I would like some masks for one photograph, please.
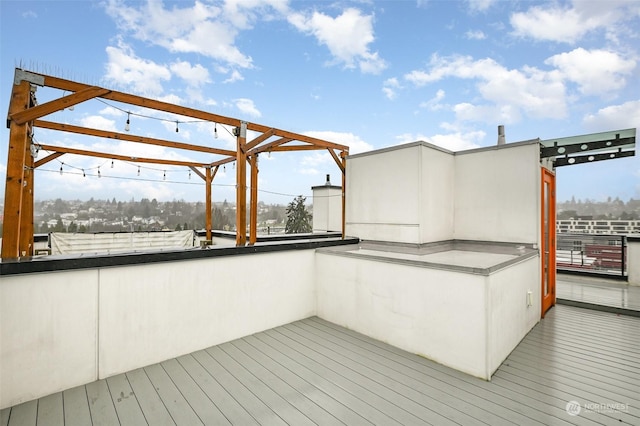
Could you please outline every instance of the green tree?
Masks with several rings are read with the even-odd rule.
[[[301,195],[297,197],[288,205],[286,210],[287,220],[285,227],[285,233],[308,233],[312,231],[312,215],[307,210],[305,204],[306,198]]]

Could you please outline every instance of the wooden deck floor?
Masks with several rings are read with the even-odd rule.
[[[556,306],[528,335],[501,367],[490,383],[477,379],[317,318],[307,319],[188,355],[25,403],[2,411],[0,425],[193,425],[250,424],[279,425],[344,424],[413,425],[428,424],[495,425],[564,424],[597,425],[640,424],[640,319],[567,306]],[[580,410],[578,415],[569,415],[567,405]]]

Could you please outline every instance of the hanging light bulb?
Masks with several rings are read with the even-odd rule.
[[[175,129],[176,133],[179,132],[179,128],[178,127],[179,121],[176,121],[176,131]]]
[[[70,111],[74,111],[74,106],[73,105],[69,107],[68,110]]]
[[[61,165],[59,171],[60,175],[64,174],[63,173],[63,169],[62,165],[65,163],[61,163]]]
[[[232,164],[232,168],[235,169],[235,160]]]
[[[271,151],[268,151],[268,158],[271,158]]]
[[[217,125],[218,124],[214,123],[214,138],[217,139],[218,139]]]
[[[227,164],[223,165],[223,171],[226,172],[226,165]]]
[[[82,169],[82,170],[83,177],[87,177],[86,176],[84,169]]]
[[[114,160],[112,160],[111,163],[111,168],[114,168]]]
[[[140,176],[140,166],[138,166],[137,175],[138,176]]]
[[[190,181],[191,177],[191,170],[189,170],[188,178]]]
[[[128,132],[129,130],[130,132],[130,112],[127,112],[127,118],[124,130]]]
[[[99,167],[97,170],[98,177],[101,178],[101,173]]]
[[[166,180],[166,171],[164,171],[163,174],[163,180]]]

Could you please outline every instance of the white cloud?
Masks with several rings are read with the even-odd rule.
[[[344,145],[349,146],[349,154],[355,154],[372,150],[374,146],[364,141],[358,136],[351,133],[328,131],[310,131],[304,133],[305,135],[332,142]]]
[[[118,86],[123,86],[145,95],[157,95],[163,92],[162,81],[168,81],[171,77],[171,73],[167,67],[148,60],[137,57],[130,47],[120,40],[117,47],[109,46],[106,49],[108,60],[105,78],[109,83]]]
[[[396,136],[397,143],[400,144],[418,141],[424,141],[441,147],[451,151],[458,151],[475,148],[479,147],[481,142],[486,135],[484,131],[473,131],[464,133],[462,132],[457,132],[446,134],[439,134],[428,136],[421,134],[413,134],[407,133]]]
[[[117,117],[123,116],[124,112],[119,109],[109,106],[108,106],[104,108],[98,112],[102,115],[107,115]]]
[[[465,33],[465,37],[468,39],[473,40],[481,40],[486,39],[486,36],[484,32],[480,30],[472,31],[470,30]]]
[[[385,61],[379,57],[378,52],[370,52],[369,45],[374,41],[373,20],[373,15],[362,15],[360,10],[353,8],[347,8],[340,15],[334,18],[320,12],[314,11],[310,16],[306,16],[302,13],[294,13],[288,16],[288,21],[301,32],[315,36],[320,44],[327,47],[334,58],[333,63],[341,63],[347,68],[359,68],[362,73],[378,74],[387,67]]]
[[[84,127],[102,130],[107,131],[118,131],[115,124],[115,121],[96,115],[91,115],[80,119],[80,124]]]
[[[640,99],[627,102],[621,104],[608,106],[599,110],[593,114],[586,115],[583,120],[584,124],[589,130],[594,132],[603,131],[607,131],[613,129],[636,128],[640,128]]]
[[[261,113],[256,107],[253,100],[245,98],[239,98],[234,101],[236,107],[243,113],[253,117],[260,117]]]
[[[253,67],[251,57],[243,54],[234,44],[239,28],[248,28],[250,19],[238,21],[237,7],[226,7],[231,13],[228,17],[218,5],[195,1],[193,6],[181,8],[175,5],[170,10],[160,1],[151,1],[136,3],[132,7],[120,0],[109,0],[105,6],[107,12],[123,31],[131,33],[137,39],[161,46],[172,52],[198,53],[235,67],[248,68]],[[254,1],[250,3],[242,2],[252,6],[263,6],[270,3]],[[246,13],[250,8],[242,7]]]
[[[469,6],[472,11],[479,11],[483,12],[489,9],[497,0],[468,0]]]
[[[511,15],[510,21],[516,36],[532,38],[539,40],[561,42],[573,44],[579,40],[588,33],[597,30],[603,30],[610,34],[615,34],[617,25],[622,21],[633,16],[638,16],[640,9],[633,1],[626,0],[596,1],[582,1],[574,0],[571,6],[562,6],[556,3],[542,6],[533,6],[525,12],[518,12]]]
[[[581,47],[569,52],[567,52],[550,57],[544,62],[558,68],[565,78],[576,83],[579,87],[580,92],[586,95],[604,95],[620,89],[626,85],[625,75],[630,75],[636,66],[636,62],[631,59],[625,59],[614,52],[603,50],[586,50]]]
[[[521,69],[508,69],[489,58],[475,60],[469,56],[454,56],[442,58],[436,55],[431,58],[429,71],[415,70],[405,75],[404,78],[418,87],[450,77],[477,80],[477,89],[484,100],[490,103],[486,105],[459,104],[456,112],[461,119],[468,119],[495,122],[496,117],[492,116],[497,110],[510,123],[518,120],[522,114],[535,118],[561,118],[566,116],[565,89],[560,72],[554,71],[547,72],[526,66]]]
[[[402,87],[399,82],[397,78],[388,78],[383,84],[382,90],[385,95],[388,99],[393,100],[397,97],[397,89],[401,89]]]
[[[30,19],[34,19],[38,17],[37,13],[31,10],[29,10],[27,11],[22,13],[22,17],[25,18]]]
[[[188,61],[178,61],[171,64],[170,68],[173,73],[183,79],[189,86],[196,87],[200,86],[206,83],[210,82],[209,71],[201,65],[197,64],[193,66]]]
[[[439,102],[444,99],[446,95],[444,90],[440,89],[436,92],[436,95],[428,101],[420,103],[420,108],[426,108],[432,111],[440,110],[445,107]]]

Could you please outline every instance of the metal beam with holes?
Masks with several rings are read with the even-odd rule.
[[[555,167],[572,165],[613,159],[634,156],[635,152],[636,129],[633,128],[569,137],[545,140],[540,141],[540,158],[551,158]]]

